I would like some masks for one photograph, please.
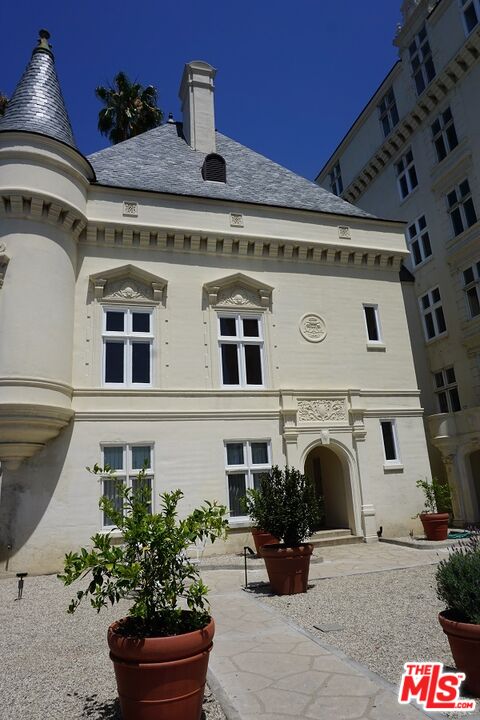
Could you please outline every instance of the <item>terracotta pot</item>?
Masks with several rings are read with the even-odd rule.
[[[122,715],[123,720],[200,720],[201,715],[208,661],[215,629],[213,618],[209,624],[203,629],[176,636],[149,638],[138,638],[125,636],[118,633],[118,628],[124,620],[113,623],[108,630],[108,642],[115,672]]]
[[[437,541],[446,540],[448,535],[448,531],[449,513],[421,513],[420,517],[427,540]]]
[[[273,591],[280,595],[295,594],[307,591],[310,560],[313,550],[313,545],[307,543],[294,547],[288,547],[282,544],[263,545],[261,553],[264,559],[271,587]]]
[[[451,619],[451,615],[447,610],[439,614],[439,621],[449,641],[451,652],[457,668],[460,672],[464,672],[466,676],[464,686],[470,693],[476,697],[480,697],[480,625],[460,622]]]
[[[275,538],[273,535],[258,528],[252,528],[251,532],[257,555],[261,556],[261,549],[264,545],[269,544],[278,544],[278,538]]]

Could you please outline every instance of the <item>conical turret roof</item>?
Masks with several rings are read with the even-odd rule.
[[[9,102],[4,116],[0,118],[0,131],[22,131],[38,133],[58,140],[76,149],[71,126],[55,68],[54,57],[48,42],[50,35],[46,30],[40,30],[38,45],[33,51],[31,59]]]

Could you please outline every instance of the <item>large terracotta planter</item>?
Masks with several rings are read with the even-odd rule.
[[[449,513],[421,513],[419,516],[423,526],[425,534],[427,540],[436,541],[447,540],[448,532]]]
[[[114,623],[108,629],[108,642],[115,672],[122,715],[123,720],[200,720],[201,714],[209,655],[211,649],[215,626],[213,620],[203,629],[175,636],[152,638],[140,638],[130,637],[119,634],[118,629],[124,619]]]
[[[452,655],[458,670],[465,673],[466,677],[464,685],[469,692],[476,697],[480,697],[480,625],[461,622],[458,622],[452,619],[448,611],[445,611],[439,614],[439,621],[445,634],[446,634],[449,642]]]
[[[273,591],[280,595],[295,594],[307,591],[310,560],[313,550],[313,545],[307,543],[294,547],[288,547],[282,544],[263,545],[261,554],[265,562],[270,584]]]
[[[272,535],[258,528],[252,528],[251,532],[257,555],[261,556],[261,549],[264,545],[269,544],[276,544],[280,541]]]

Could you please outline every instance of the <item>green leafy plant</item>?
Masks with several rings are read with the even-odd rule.
[[[296,469],[286,466],[282,471],[278,466],[274,466],[271,471],[261,476],[259,490],[251,491],[247,497],[252,518],[258,527],[278,538],[287,546],[294,547],[299,545],[312,535],[321,523],[323,508],[323,500],[316,497],[314,485],[311,480]]]
[[[197,541],[214,540],[226,537],[227,520],[225,506],[207,501],[184,519],[179,519],[177,507],[183,496],[181,489],[160,494],[160,508],[157,513],[151,514],[151,492],[142,469],[138,475],[135,490],[124,486],[120,480],[116,480],[122,506],[119,510],[110,499],[102,496],[99,505],[123,535],[123,544],[113,544],[111,533],[93,535],[91,549],[82,548],[78,553],[68,553],[65,557],[64,572],[58,576],[67,586],[78,580],[90,578],[86,589],[78,590],[67,611],[73,613],[84,598],[89,596],[91,604],[97,611],[126,597],[132,600],[128,621],[125,625],[126,634],[138,636],[163,636],[179,634],[204,627],[209,620],[209,606],[206,597],[208,590],[199,576],[198,568],[189,560],[187,550]],[[92,471],[95,475],[108,476],[115,480],[115,474],[109,467],[101,468],[96,464]]]
[[[467,623],[480,624],[480,533],[478,529],[472,531],[470,538],[451,551],[449,557],[440,562],[436,571],[437,595],[439,599],[445,603],[447,611],[454,620]]]
[[[256,528],[261,528],[261,521],[265,516],[267,511],[264,505],[264,497],[259,489],[249,489],[244,497],[240,501],[243,508]]]
[[[439,482],[435,477],[430,480],[426,478],[417,480],[416,486],[422,490],[424,494],[424,499],[425,507],[423,513],[451,512],[451,492],[448,483]]]

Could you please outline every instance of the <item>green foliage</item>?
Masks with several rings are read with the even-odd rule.
[[[99,111],[98,128],[102,134],[107,136],[113,144],[119,143],[160,125],[163,116],[162,112],[157,106],[157,89],[150,85],[145,88],[139,83],[132,83],[124,72],[119,72],[114,78],[113,84],[106,87],[100,86],[96,88],[95,93],[97,97],[105,106]]]
[[[423,512],[428,513],[447,512],[451,512],[451,493],[448,483],[443,483],[434,478],[430,481],[426,478],[417,480],[416,485],[419,488],[423,491],[424,495],[425,508]]]
[[[474,529],[470,538],[459,546],[451,550],[449,557],[440,562],[436,570],[437,593],[438,598],[444,602],[448,611],[452,614],[452,619],[469,623],[480,624],[480,532]]]
[[[0,116],[4,116],[8,103],[8,99],[0,90]]]
[[[213,543],[216,539],[226,537],[226,507],[207,501],[184,519],[178,519],[177,507],[184,494],[179,490],[161,494],[160,511],[154,514],[150,512],[151,491],[145,480],[145,470],[139,472],[136,491],[118,481],[118,490],[123,502],[123,510],[119,511],[107,497],[101,497],[100,507],[122,532],[123,545],[113,545],[111,533],[99,533],[92,537],[93,547],[89,550],[83,548],[77,553],[68,553],[65,558],[64,573],[58,576],[67,586],[80,579],[89,579],[87,587],[78,591],[67,610],[72,614],[84,598],[89,597],[91,604],[97,611],[126,597],[132,599],[133,603],[129,611],[133,626],[144,636],[173,635],[203,627],[208,621],[207,588],[199,577],[198,568],[187,558],[187,550],[194,542],[208,539]],[[103,469],[95,465],[93,474],[115,478],[115,474],[108,466]]]
[[[287,467],[282,471],[278,466],[274,466],[271,471],[261,476],[259,490],[250,492],[247,496],[247,508],[252,519],[258,527],[278,538],[289,547],[294,547],[300,544],[313,534],[320,524],[322,515],[322,500],[316,497],[313,482],[307,477],[294,468]]]
[[[254,526],[258,528],[263,529],[261,525],[262,518],[266,517],[267,510],[265,506],[263,494],[257,489],[248,489],[245,497],[242,497],[240,501],[246,513],[250,518]]]

